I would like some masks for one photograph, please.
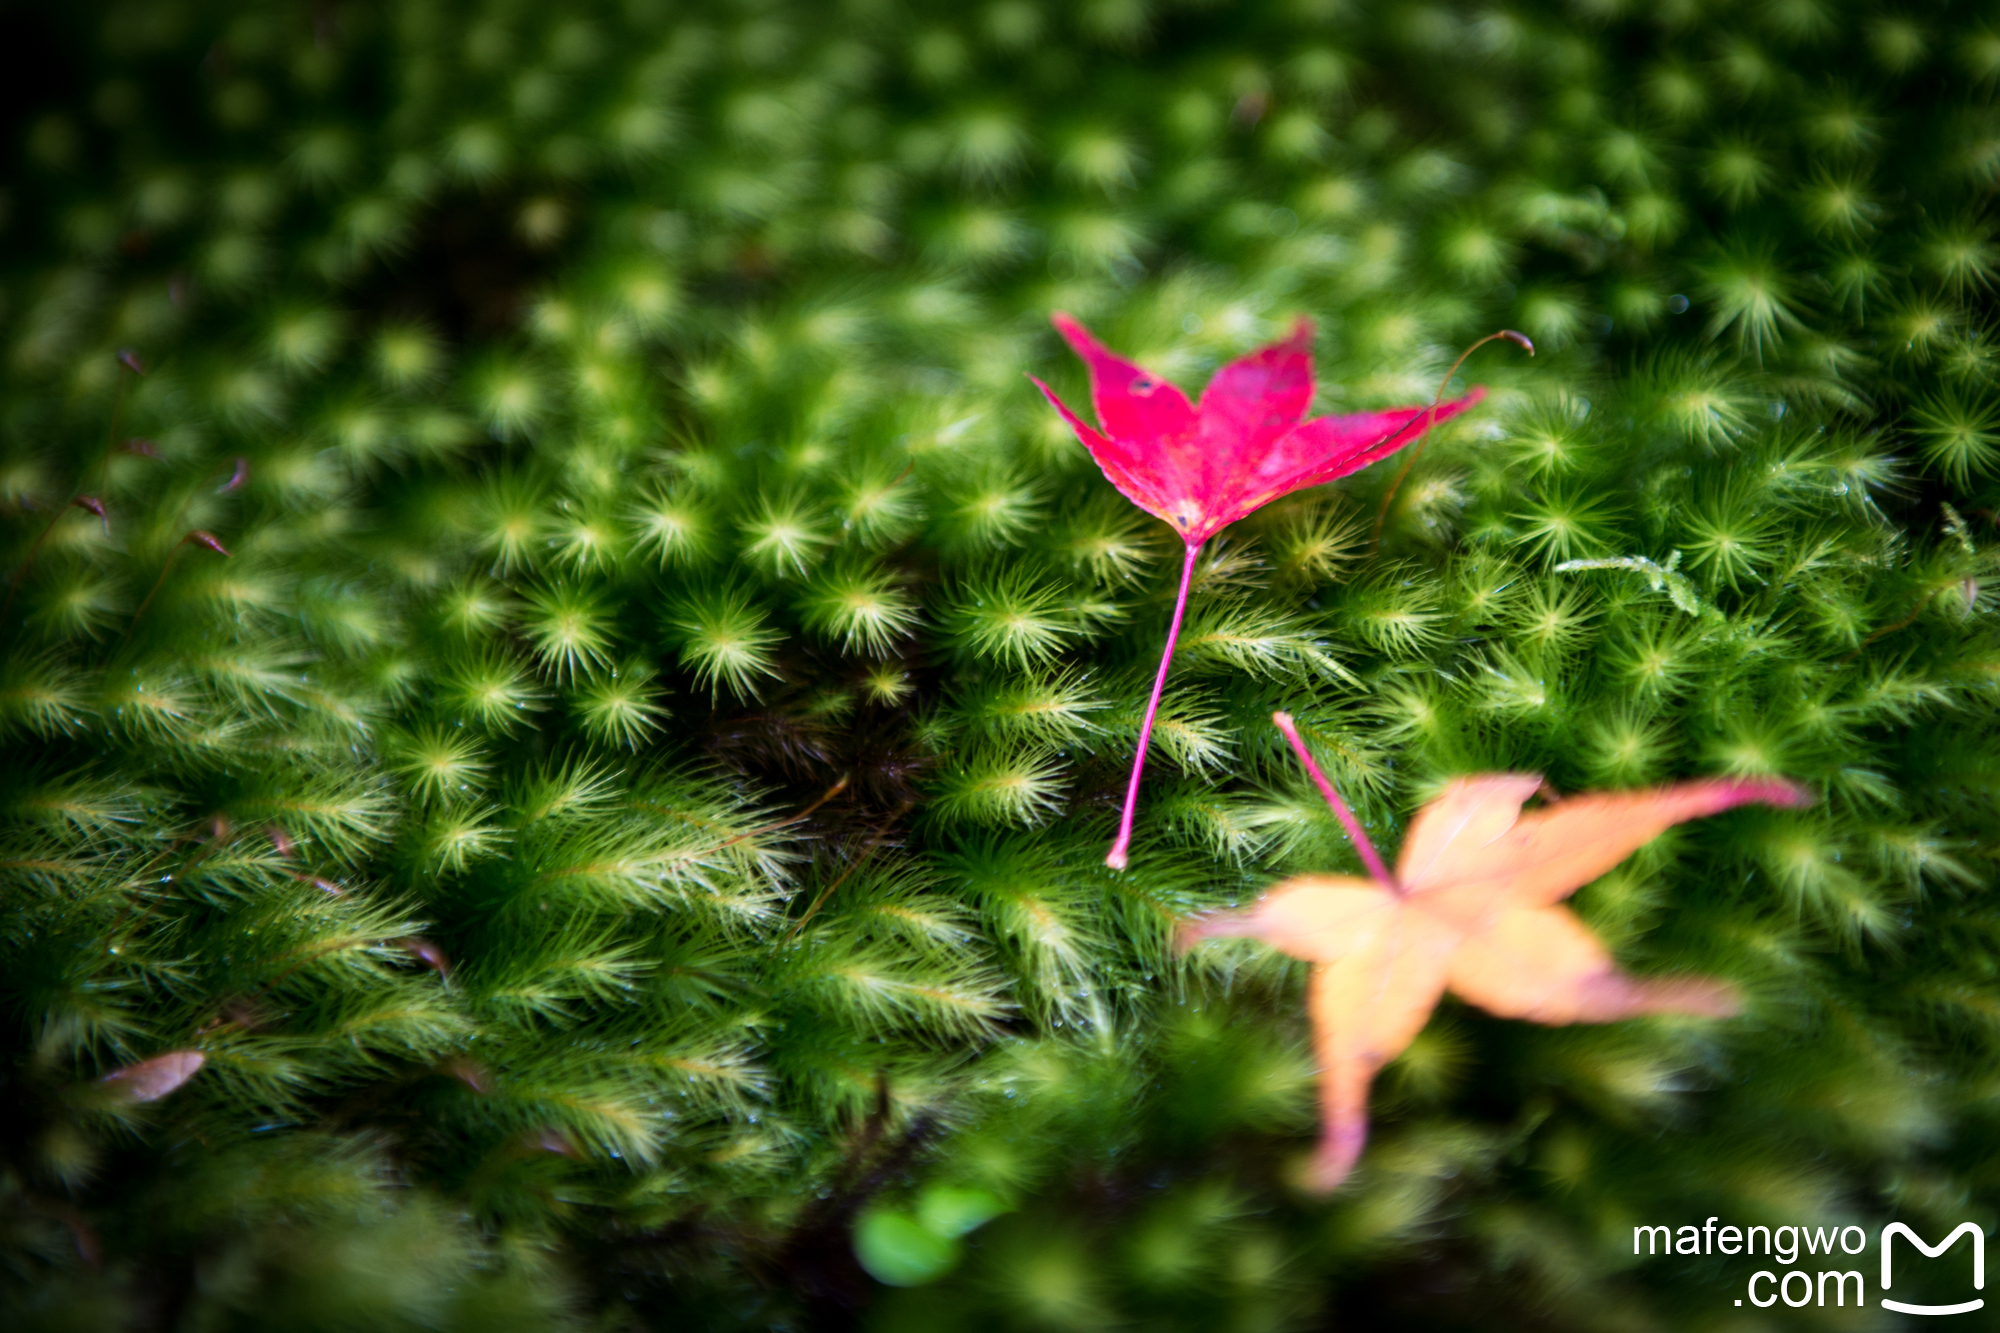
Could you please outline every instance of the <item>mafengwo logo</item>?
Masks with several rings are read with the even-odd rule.
[[[1881,1233],[1881,1283],[1886,1291],[1892,1284],[1892,1241],[1899,1236],[1905,1237],[1927,1257],[1938,1258],[1962,1237],[1970,1237],[1972,1254],[1972,1287],[1983,1291],[1985,1238],[1980,1228],[1972,1222],[1963,1223],[1936,1247],[1928,1245],[1904,1223],[1890,1223]],[[1884,1297],[1879,1303],[1885,1308],[1908,1314],[1929,1315],[1946,1315],[1972,1312],[1984,1307],[1983,1297],[1950,1305],[1932,1306],[1909,1304]]]
[[[1861,1227],[1717,1226],[1719,1217],[1709,1217],[1702,1226],[1635,1226],[1634,1255],[1681,1255],[1768,1256],[1784,1267],[1759,1268],[1748,1277],[1746,1295],[1734,1303],[1767,1308],[1782,1302],[1788,1307],[1867,1306],[1869,1293],[1864,1269],[1794,1267],[1802,1257],[1828,1256],[1820,1262],[1852,1262],[1866,1252],[1870,1241]],[[1970,1294],[1984,1289],[1986,1237],[1978,1224],[1965,1221],[1934,1246],[1903,1222],[1885,1225],[1878,1237],[1880,1308],[1910,1315],[1947,1316],[1971,1313],[1985,1308],[1984,1298]],[[1891,1298],[1897,1276],[1903,1276],[1905,1295],[1920,1282],[1931,1292],[1963,1285],[1963,1276],[1954,1280],[1944,1266],[1962,1264],[1964,1259],[1951,1253],[1961,1239],[1968,1239],[1971,1256],[1969,1298],[1947,1303],[1918,1303]]]

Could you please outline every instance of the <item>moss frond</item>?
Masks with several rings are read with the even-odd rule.
[[[959,712],[974,726],[987,728],[1002,739],[1030,741],[1057,745],[1081,738],[1097,731],[1093,716],[1108,705],[1089,685],[1083,673],[1071,671],[1045,677],[1025,677],[1008,682],[985,685],[971,692],[958,705]]]
[[[1868,192],[1863,183],[1851,177],[1837,177],[1821,174],[1809,183],[1799,197],[1801,211],[1809,227],[1820,233],[1843,238],[1864,236],[1874,231],[1884,215],[1884,208]]]
[[[546,520],[542,487],[528,477],[505,470],[488,480],[479,498],[475,528],[477,547],[492,560],[494,574],[503,576],[533,564],[539,553],[540,540]]]
[[[628,661],[586,681],[573,697],[572,707],[587,736],[601,744],[635,750],[661,727],[668,711],[655,701],[660,693],[653,685],[655,670],[641,662]]]
[[[785,986],[811,1003],[840,1011],[867,1032],[925,1031],[961,1039],[992,1037],[1012,1008],[998,977],[986,970],[963,966],[941,975],[935,960],[909,959],[879,945],[857,941],[816,942],[786,961]]]
[[[1432,590],[1409,578],[1398,579],[1392,570],[1350,593],[1341,601],[1341,619],[1364,643],[1390,656],[1417,655],[1437,640],[1442,632],[1443,612],[1437,607]]]
[[[1736,487],[1727,493],[1698,502],[1681,520],[1680,548],[1686,555],[1688,569],[1704,573],[1711,588],[1723,583],[1736,590],[1745,581],[1755,578],[1757,569],[1768,566],[1777,554],[1773,538],[1774,517],[1762,496],[1746,487]]]
[[[1920,402],[1912,413],[1912,430],[1926,459],[1961,487],[2000,468],[2000,406],[1977,390],[1946,389]]]
[[[492,733],[506,734],[528,721],[528,714],[544,706],[546,696],[523,665],[509,656],[489,650],[453,664],[441,677],[438,690],[438,705],[448,714],[473,723]]]
[[[1055,548],[1102,583],[1127,583],[1155,561],[1165,547],[1156,523],[1121,497],[1094,492],[1068,513],[1056,532]]]
[[[863,651],[878,656],[889,654],[895,642],[908,637],[917,625],[916,609],[910,598],[898,589],[888,571],[848,562],[825,573],[800,597],[801,614],[808,628],[825,637],[837,640],[847,652]]]
[[[520,607],[503,586],[489,580],[476,579],[462,581],[444,590],[437,598],[437,618],[444,628],[465,639],[484,638],[507,628],[519,613]]]
[[[1188,617],[1177,646],[1177,655],[1191,666],[1226,667],[1238,672],[1275,679],[1289,679],[1301,666],[1319,674],[1336,675],[1343,672],[1316,626],[1271,608],[1236,599],[1210,599]]]
[[[1007,824],[1044,824],[1060,810],[1066,767],[1053,753],[1039,747],[1018,745],[1008,748],[987,748],[960,758],[940,775],[933,805],[941,817],[987,826]]]
[[[742,539],[741,554],[753,567],[772,577],[804,577],[831,540],[818,516],[803,498],[766,494],[749,514],[738,521]]]
[[[599,594],[583,585],[560,582],[528,590],[519,624],[543,670],[560,682],[574,681],[582,675],[598,671],[608,663],[613,643],[610,611]]]
[[[1076,630],[1062,593],[1027,569],[1018,567],[974,574],[961,583],[943,609],[939,625],[957,650],[973,661],[992,660],[1021,672],[1052,663]]]
[[[1762,146],[1752,139],[1732,138],[1717,144],[1707,155],[1702,171],[1704,182],[1715,196],[1732,209],[1744,208],[1769,191],[1777,177]]]
[[[1616,501],[1581,484],[1549,485],[1513,516],[1516,532],[1514,543],[1530,557],[1549,565],[1604,550],[1616,509]]]
[[[754,698],[758,692],[760,679],[778,679],[773,648],[785,638],[780,631],[769,628],[767,616],[742,589],[728,589],[686,597],[670,614],[668,625],[680,635],[679,655],[682,665],[693,673],[698,684],[707,686],[712,696],[724,687],[739,699]]]
[[[1709,336],[1731,335],[1739,349],[1757,360],[1803,326],[1801,299],[1796,281],[1770,248],[1738,245],[1722,251],[1704,267],[1700,291],[1711,312],[1708,325]]]
[[[1290,505],[1274,514],[1263,541],[1271,553],[1273,568],[1281,579],[1316,585],[1337,581],[1337,576],[1362,556],[1364,519],[1358,510],[1323,502]]]
[[[894,467],[888,462],[876,461],[861,469],[842,485],[837,505],[844,533],[867,548],[877,549],[897,544],[916,530],[925,515],[918,492],[907,467]]]
[[[633,503],[623,514],[637,554],[665,568],[694,563],[709,555],[714,541],[714,519],[707,509],[683,489],[650,492]]]
[[[1991,288],[2000,272],[2000,248],[1994,244],[1990,226],[1976,219],[1961,219],[1952,223],[1935,225],[1919,240],[1918,253],[1921,265],[1954,294]]]
[[[1010,471],[998,471],[969,479],[951,489],[942,502],[941,527],[947,545],[971,553],[988,554],[1019,544],[1032,525],[1042,518],[1040,486]]]

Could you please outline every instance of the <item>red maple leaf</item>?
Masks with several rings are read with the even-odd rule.
[[[1184,924],[1182,946],[1217,936],[1251,936],[1313,965],[1308,1002],[1320,1072],[1323,1136],[1308,1179],[1316,1189],[1332,1190],[1349,1174],[1366,1140],[1368,1091],[1375,1072],[1409,1046],[1446,990],[1498,1016],[1554,1025],[1606,1022],[1654,1012],[1726,1017],[1740,1007],[1734,987],[1706,977],[1635,978],[1620,971],[1603,943],[1560,900],[1610,870],[1668,826],[1751,802],[1796,806],[1810,800],[1804,789],[1783,780],[1704,779],[1638,791],[1580,794],[1523,814],[1522,805],[1543,786],[1539,774],[1478,774],[1454,780],[1412,820],[1393,874],[1306,750],[1288,714],[1273,717],[1355,842],[1372,877],[1305,875],[1282,882],[1247,911],[1213,914]]]
[[[1180,588],[1160,668],[1145,715],[1117,838],[1106,860],[1114,869],[1125,867],[1145,754],[1182,619],[1196,555],[1207,538],[1279,497],[1356,472],[1418,439],[1430,426],[1468,410],[1485,396],[1478,386],[1454,401],[1306,420],[1314,389],[1311,321],[1298,319],[1289,338],[1222,366],[1194,405],[1168,381],[1110,352],[1070,315],[1056,311],[1051,320],[1088,367],[1099,430],[1085,423],[1039,379],[1033,380],[1074,431],[1115,487],[1131,501],[1175,527],[1187,547]]]

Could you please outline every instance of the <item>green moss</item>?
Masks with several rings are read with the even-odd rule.
[[[51,79],[24,97],[0,263],[0,1011],[0,1287],[27,1327],[776,1327],[863,1317],[886,1326],[1712,1326],[1737,1278],[1620,1257],[1634,1219],[1953,1220],[1992,1213],[1993,556],[2000,432],[1991,395],[1995,34],[1973,7],[1297,4],[692,4],[411,0],[302,9],[148,0],[21,28]],[[1821,794],[1808,811],[1734,813],[1664,839],[1578,900],[1631,968],[1721,973],[1751,998],[1740,1022],[1549,1030],[1444,1012],[1377,1089],[1375,1146],[1351,1188],[1321,1204],[1289,1183],[1313,1120],[1297,969],[1247,944],[1176,956],[1173,922],[1296,873],[1358,866],[1265,723],[1282,706],[1381,839],[1454,773],[1538,769],[1560,790],[1781,771]],[[1186,386],[1308,313],[1318,321],[1322,411],[1427,400],[1458,348],[1504,324],[1534,335],[1536,359],[1485,349],[1461,373],[1492,395],[1426,447],[1244,521],[1203,553],[1124,875],[1101,867],[1173,589],[1171,535],[1116,495],[1022,376],[1084,395],[1045,318],[1056,307]],[[1004,1209],[901,1294],[871,1284],[849,1244],[856,1217],[911,1219],[958,1193]],[[107,1071],[181,1049],[205,1056],[194,1078],[155,1102],[120,1100]]]

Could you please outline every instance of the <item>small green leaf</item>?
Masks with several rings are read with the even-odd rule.
[[[917,1218],[926,1230],[939,1237],[956,1238],[965,1235],[1008,1210],[1008,1206],[990,1191],[969,1187],[935,1186],[924,1191],[918,1201]]]
[[[955,1239],[937,1234],[907,1212],[873,1208],[860,1218],[855,1228],[854,1251],[863,1268],[878,1281],[891,1286],[918,1286],[938,1279],[958,1263],[961,1247]]]

